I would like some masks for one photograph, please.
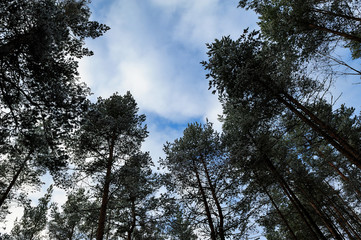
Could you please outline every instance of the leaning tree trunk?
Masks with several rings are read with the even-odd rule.
[[[262,185],[259,183],[261,186],[263,190],[269,198],[272,204],[275,208],[277,212],[285,224],[291,235],[294,240],[297,240],[297,238],[294,232],[290,226],[287,220],[284,215],[278,207],[276,203],[273,199],[269,192],[267,191],[266,187]]]
[[[275,167],[270,159],[266,156],[264,156],[264,159],[267,165],[273,174],[274,174],[285,193],[293,204],[298,212],[299,212],[301,216],[310,230],[314,235],[315,239],[320,239],[327,240],[326,238],[308,212],[299,200],[293,191],[289,186],[285,180],[279,173]]]
[[[325,27],[319,26],[315,24],[309,23],[308,25],[311,29],[315,29],[323,31],[346,38],[348,40],[356,41],[361,43],[361,38],[356,36],[352,35],[346,33],[333,30]]]
[[[291,103],[285,99],[280,96],[276,98],[282,103],[304,122],[312,128],[316,132],[321,135],[324,139],[334,147],[342,154],[349,159],[351,163],[355,164],[360,170],[361,168],[360,154],[341,137],[337,134],[335,130],[329,127],[322,121],[296,100],[287,94],[286,96],[293,102]],[[300,110],[296,109],[300,107]],[[292,105],[295,104],[296,106]]]
[[[320,119],[307,108],[303,105],[296,99],[286,92],[281,90],[277,91],[264,81],[257,79],[258,83],[276,99],[283,104],[298,117],[305,123],[321,136],[330,144],[338,150],[342,154],[347,158],[348,158],[350,162],[354,164],[361,169],[361,152],[350,145],[343,137],[338,134],[336,130],[329,126],[324,122]]]
[[[12,180],[4,192],[4,193],[1,194],[0,204],[0,208],[3,205],[9,194],[11,190],[14,186],[20,174],[21,174],[25,167],[27,162],[27,159],[23,161],[23,162],[19,168],[16,172],[17,173],[13,176]]]
[[[311,199],[311,198],[308,193],[307,195],[303,188],[299,187],[299,189],[307,200],[309,204],[315,211],[319,216],[326,227],[329,231],[334,237],[335,239],[339,240],[343,240],[336,228],[325,212],[323,211],[320,205],[316,199]]]

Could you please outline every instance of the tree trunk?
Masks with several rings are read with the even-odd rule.
[[[286,93],[282,94],[298,108],[302,111],[323,130],[332,138],[336,140],[343,148],[351,154],[352,154],[354,158],[360,161],[360,159],[361,153],[351,146],[346,139],[338,134],[337,131],[328,125],[323,121],[320,119],[308,109],[304,106],[298,101],[290,95]]]
[[[348,177],[347,177],[341,172],[339,168],[334,165],[331,161],[327,161],[327,162],[337,173],[343,180],[343,181],[347,182],[349,181]]]
[[[72,227],[71,225],[71,230],[68,237],[68,240],[72,240],[74,232],[75,225],[73,225]]]
[[[275,208],[277,212],[285,224],[291,235],[294,240],[297,240],[297,238],[295,234],[292,229],[288,223],[287,219],[285,217],[280,210],[275,202],[272,197],[267,190],[266,187],[264,187],[263,185],[261,186],[263,190],[269,198],[272,204]]]
[[[275,175],[279,182],[281,186],[284,190],[286,194],[293,203],[303,219],[310,229],[314,234],[315,239],[320,239],[327,240],[317,225],[297,197],[282,176],[280,175],[275,167],[271,161],[267,156],[264,156],[264,159],[269,168],[274,175]]]
[[[356,36],[355,36],[345,33],[337,31],[324,27],[320,26],[310,23],[308,25],[311,29],[315,29],[323,31],[346,38],[346,39],[354,41],[359,42],[361,43],[361,38]]]
[[[21,165],[19,169],[18,169],[16,173],[13,177],[12,180],[8,186],[5,191],[1,196],[0,202],[0,206],[2,206],[7,198],[11,190],[15,184],[19,176],[24,169],[26,165],[27,159],[21,164]]]
[[[109,190],[110,186],[111,174],[111,170],[113,162],[113,156],[115,140],[115,137],[113,137],[110,144],[109,149],[109,157],[107,163],[107,168],[103,190],[102,201],[99,218],[98,222],[98,226],[96,236],[96,240],[102,240],[104,235],[106,218],[106,213],[108,201]]]
[[[93,240],[93,236],[94,228],[93,227],[91,228],[90,239],[88,240]]]
[[[327,159],[325,155],[318,149],[317,150],[317,151],[320,157],[326,160],[329,165],[334,169],[344,182],[346,182],[350,183],[350,178],[346,176],[346,175],[341,172],[340,168],[334,165],[331,161],[327,161],[326,159]],[[361,198],[361,193],[357,186],[354,186],[352,183],[352,186],[354,189],[357,195],[359,195]],[[328,183],[326,183],[329,187],[335,191]],[[347,169],[343,169],[346,170],[347,173]],[[310,144],[312,144],[311,141]]]
[[[348,235],[349,235],[350,239],[354,239],[361,240],[360,236],[357,233],[353,227],[348,223],[347,219],[345,219],[341,212],[338,209],[336,205],[332,202],[332,207],[335,211],[338,217],[340,225],[341,225]],[[350,233],[351,230],[353,234]],[[349,228],[350,230],[350,231],[348,230]]]
[[[334,169],[344,182],[350,182],[350,181],[349,177],[348,177],[342,173],[340,169],[338,168],[340,167],[335,166],[331,161],[327,161],[325,156],[318,148],[317,151],[320,156],[321,157],[326,160],[329,165]],[[358,187],[353,186],[356,193],[361,197],[361,192],[356,188]]]
[[[219,202],[214,186],[210,178],[208,168],[203,155],[202,157],[201,155],[201,160],[203,165],[207,180],[208,184],[212,194],[213,199],[215,202],[217,209],[219,217],[219,224],[220,222],[219,231],[219,235],[221,240],[225,240],[224,227],[224,218],[222,208]]]
[[[359,159],[353,154],[349,151],[332,137],[325,132],[326,129],[323,129],[323,128],[319,126],[308,118],[301,112],[297,109],[290,103],[284,99],[280,96],[277,96],[278,100],[294,113],[303,121],[319,134],[329,143],[333,146],[342,154],[346,157],[354,164],[359,168],[361,169],[361,163]],[[315,118],[311,120],[317,119],[320,121],[317,117],[312,114]],[[302,106],[302,110],[307,108],[303,107],[299,102],[298,104]],[[307,112],[309,112],[308,109]]]
[[[303,188],[299,188],[304,196],[305,197],[306,197],[308,202],[310,205],[320,217],[326,227],[333,236],[338,240],[343,240],[343,239],[339,234],[335,227],[330,220],[326,214],[324,213],[316,200],[317,199],[311,199],[308,193],[307,195]]]
[[[349,159],[351,163],[355,164],[361,170],[361,153],[355,149],[342,137],[333,129],[326,124],[304,106],[297,100],[287,93],[281,90],[277,92],[272,88],[265,82],[261,80],[257,81],[263,86],[265,90],[269,91],[279,102],[283,104],[304,122],[308,125],[321,136],[329,143],[333,146],[342,154]]]
[[[109,218],[108,225],[106,235],[106,240],[109,240],[109,238],[111,227],[111,215],[112,211],[109,212],[109,216],[108,220]]]
[[[339,194],[330,184],[326,183],[337,197],[341,202],[341,204],[337,204],[338,203],[329,197],[329,200],[335,211],[342,215],[343,214],[339,211],[340,207],[342,211],[347,215],[350,220],[354,222],[354,225],[358,226],[354,228],[359,229],[361,229],[361,221],[357,214],[353,211],[353,209],[349,207],[348,203],[345,202]],[[360,237],[357,233],[355,234],[358,236],[358,240]],[[343,216],[342,218],[346,220]]]
[[[356,17],[342,14],[335,13],[333,12],[320,9],[313,8],[312,11],[320,13],[327,15],[333,16],[336,17],[340,17],[345,19],[357,21],[361,22],[361,18]]]
[[[196,175],[198,186],[202,197],[202,201],[203,201],[207,217],[209,228],[210,226],[211,235],[210,233],[211,237],[212,240],[216,240],[216,234],[211,214],[208,203],[205,192],[202,185],[198,171],[195,163],[193,159],[193,161],[194,171]]]
[[[127,240],[131,240],[132,234],[135,228],[136,224],[136,218],[135,203],[135,199],[133,198],[134,199],[130,199],[131,203],[131,211],[132,219],[131,226],[127,233],[128,233],[127,238]]]

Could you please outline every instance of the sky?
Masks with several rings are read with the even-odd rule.
[[[223,112],[217,98],[208,89],[208,82],[205,78],[205,72],[200,62],[207,59],[207,53],[206,43],[211,43],[215,39],[227,35],[237,38],[246,27],[255,28],[257,19],[256,15],[252,12],[237,8],[237,1],[211,0],[131,0],[114,0],[110,1],[100,0],[91,3],[92,19],[106,24],[111,28],[104,36],[94,40],[86,41],[89,48],[94,51],[94,56],[81,60],[79,68],[81,79],[86,82],[93,92],[92,101],[100,96],[106,98],[116,92],[123,94],[130,91],[139,105],[140,112],[146,114],[149,136],[143,145],[143,150],[149,151],[154,161],[163,155],[162,146],[167,141],[171,141],[181,136],[188,123],[197,121],[203,123],[207,119],[214,124],[215,129],[221,130],[221,126],[216,117]]]
[[[204,123],[207,119],[214,124],[215,129],[221,131],[221,125],[216,118],[223,112],[216,96],[208,90],[208,81],[205,77],[206,73],[199,62],[207,60],[207,53],[206,43],[212,43],[214,39],[229,35],[234,39],[238,38],[245,28],[257,29],[257,16],[252,12],[237,8],[238,0],[94,0],[90,5],[92,12],[92,20],[107,24],[111,29],[101,38],[87,40],[86,45],[94,52],[94,56],[84,58],[80,60],[79,69],[81,80],[87,83],[93,94],[90,99],[95,102],[98,97],[106,98],[117,92],[124,95],[129,90],[138,104],[141,113],[146,114],[149,136],[143,144],[143,151],[149,151],[155,164],[159,158],[164,156],[162,148],[165,143],[180,137],[187,124],[196,121]],[[343,94],[336,105],[346,102],[359,108],[357,101],[360,85],[353,85],[355,81],[343,77],[333,88],[333,93],[335,97]],[[65,191],[55,188],[53,199],[57,200],[60,205],[66,201]],[[37,199],[43,195],[44,191],[32,193],[32,198]],[[21,215],[21,211],[17,210],[9,221]],[[43,191],[51,183],[44,184]],[[8,223],[7,230],[11,229],[12,225]]]

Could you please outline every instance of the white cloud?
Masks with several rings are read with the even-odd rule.
[[[209,102],[208,84],[203,69],[199,62],[205,58],[205,43],[223,35],[233,34],[238,35],[242,32],[241,19],[242,10],[236,8],[236,3],[227,3],[217,0],[201,0],[197,1],[183,0],[162,1],[154,0],[148,5],[140,1],[129,1],[121,0],[113,3],[109,8],[109,12],[106,22],[112,29],[94,45],[89,46],[95,50],[95,56],[80,63],[82,76],[86,78],[96,96],[107,97],[116,91],[123,93],[130,89],[141,109],[152,112],[176,122],[185,121],[189,118],[202,118],[207,117],[207,111],[212,111],[213,101]]]
[[[6,216],[6,221],[0,223],[0,228],[3,230],[0,232],[9,233],[11,231],[14,225],[15,220],[20,220],[22,216],[24,211],[23,208],[16,205],[11,205],[9,208],[10,214]]]
[[[159,167],[158,159],[163,157],[164,159],[165,155],[163,151],[163,147],[164,145],[167,141],[172,142],[177,138],[181,137],[183,132],[183,129],[180,130],[169,127],[162,128],[159,126],[155,124],[151,124],[147,126],[149,131],[149,136],[143,144],[142,146],[142,150],[145,151],[150,152],[150,155],[155,165],[155,167]]]
[[[211,42],[216,38],[230,35],[236,39],[243,31],[246,27],[256,28],[256,24],[257,16],[252,12],[237,8],[237,2],[232,1],[212,0],[197,0],[199,1],[184,0],[165,1],[157,0],[151,1],[156,5],[162,8],[164,13],[168,16],[175,15],[176,12],[179,16],[173,29],[172,29],[174,41],[178,41],[189,47],[195,47],[199,49],[203,49],[206,42]]]

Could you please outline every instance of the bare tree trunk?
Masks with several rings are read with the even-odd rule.
[[[285,224],[291,235],[294,240],[297,240],[297,238],[295,234],[292,229],[288,223],[287,219],[285,217],[280,210],[270,194],[267,190],[266,187],[264,187],[263,185],[261,186],[263,190],[269,198],[272,204],[275,208],[277,212]]]
[[[333,146],[342,154],[349,159],[351,163],[355,164],[361,170],[361,153],[354,148],[342,137],[337,133],[337,131],[329,126],[321,120],[297,100],[287,93],[282,91],[275,92],[267,83],[261,80],[257,81],[263,86],[265,90],[269,91],[279,102],[283,104],[304,122],[312,128],[316,132],[321,136],[329,143]],[[361,37],[360,40],[361,43]]]
[[[348,217],[357,227],[354,227],[357,229],[361,229],[361,221],[357,214],[353,211],[353,209],[349,207],[348,203],[345,202],[339,194],[330,184],[326,183],[337,197],[342,203],[342,204],[336,204],[338,203],[329,197],[330,198],[328,198],[336,213],[343,215],[340,211],[339,209],[345,213]],[[360,236],[355,232],[357,239],[360,239]],[[342,215],[342,219],[344,219],[344,221],[348,221],[343,217]],[[350,225],[349,223],[346,224]]]
[[[201,182],[198,170],[195,163],[193,159],[193,161],[194,171],[196,175],[198,186],[202,197],[202,201],[203,201],[207,217],[209,227],[210,227],[211,234],[211,238],[212,240],[216,240],[216,233],[215,231],[213,222],[207,199],[206,195]]]
[[[332,207],[336,213],[336,214],[338,217],[340,225],[341,225],[348,235],[349,235],[350,239],[354,239],[361,240],[360,236],[359,236],[355,230],[350,224],[344,217],[342,213],[338,210],[337,206],[332,202]],[[354,234],[351,234],[350,232],[351,231]],[[350,229],[351,230],[349,231],[348,229]]]
[[[108,201],[109,190],[110,186],[111,174],[111,170],[113,162],[113,154],[114,150],[115,138],[113,137],[110,144],[109,149],[109,157],[107,163],[107,168],[103,190],[102,201],[98,223],[98,226],[96,236],[96,240],[102,240],[104,235],[106,218],[106,213]]]
[[[73,225],[72,227],[71,225],[71,230],[68,237],[68,240],[72,240],[74,232],[75,225]]]
[[[320,157],[321,157],[326,160],[329,165],[334,169],[344,182],[350,182],[350,181],[349,177],[348,177],[342,173],[340,169],[338,168],[340,167],[335,166],[331,161],[327,161],[325,156],[318,148],[317,151]],[[361,197],[361,193],[360,190],[357,189],[357,187],[354,187],[355,192]]]
[[[13,176],[12,180],[6,189],[4,193],[1,194],[0,205],[1,206],[3,205],[11,190],[15,184],[19,176],[22,172],[26,166],[27,158],[21,165],[14,176]]]
[[[219,217],[219,224],[220,222],[219,231],[220,239],[223,240],[225,240],[224,227],[224,218],[222,208],[219,202],[214,186],[210,178],[208,168],[204,158],[204,156],[202,156],[201,159],[204,169],[209,187],[211,191],[213,199],[215,202],[217,209]]]
[[[340,17],[345,19],[357,21],[361,22],[361,18],[356,17],[342,14],[336,13],[333,12],[320,9],[313,8],[312,11],[320,13],[327,15],[328,15],[336,17]]]
[[[332,128],[323,121],[320,119],[308,109],[304,106],[298,101],[290,95],[286,93],[282,94],[292,103],[298,108],[302,111],[323,130],[332,138],[336,140],[343,148],[351,154],[352,154],[354,158],[360,161],[360,159],[361,153],[349,144],[347,140],[338,134],[336,130]]]
[[[294,193],[282,176],[280,175],[275,167],[271,161],[267,156],[264,156],[264,159],[269,168],[272,172],[275,175],[284,191],[294,205],[301,216],[304,220],[306,224],[314,235],[315,239],[320,239],[327,240],[326,238],[317,225],[313,219]]]
[[[321,127],[314,122],[312,121],[290,103],[284,99],[280,96],[277,96],[278,100],[282,103],[294,113],[303,121],[319,134],[329,143],[333,146],[342,154],[346,157],[354,164],[359,168],[361,169],[361,162],[358,155],[356,157],[354,153],[349,151],[349,148],[346,149],[344,145],[341,145],[341,143],[337,142],[335,138],[331,137],[326,131],[327,129]],[[322,122],[322,121],[312,114],[313,117],[312,120],[319,120],[316,122]],[[306,108],[299,103],[295,100],[298,104],[298,106],[302,106],[301,110],[306,109]],[[311,112],[307,110],[306,114]],[[333,135],[335,135],[335,132],[333,132]]]
[[[109,238],[111,227],[111,215],[112,211],[109,212],[108,224],[106,225],[108,225],[106,235],[106,240],[109,240]]]
[[[127,233],[128,233],[127,238],[127,240],[131,240],[132,234],[135,228],[136,224],[136,217],[135,204],[135,200],[133,197],[131,200],[130,198],[131,204],[131,211],[132,219],[131,226]]]
[[[328,230],[337,240],[343,240],[343,239],[339,234],[335,227],[332,223],[328,217],[322,210],[318,203],[315,199],[311,199],[307,193],[301,188],[299,188],[304,196],[306,197],[308,202],[310,205],[320,217],[323,222]]]
[[[356,41],[361,43],[361,38],[356,36],[341,32],[337,31],[324,27],[320,26],[310,23],[308,25],[310,28],[319,30],[334,34],[345,38],[349,40]]]

